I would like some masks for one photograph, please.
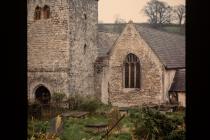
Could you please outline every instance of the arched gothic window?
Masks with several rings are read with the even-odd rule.
[[[128,54],[124,62],[124,87],[127,88],[140,88],[140,63],[139,59],[136,55],[132,54]]]
[[[41,7],[38,6],[35,8],[34,19],[37,20],[41,19]]]
[[[50,18],[50,7],[46,5],[45,5],[43,9],[43,13],[44,19],[46,19]]]

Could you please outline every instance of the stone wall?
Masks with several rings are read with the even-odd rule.
[[[64,69],[68,68],[69,54],[69,46],[68,41],[69,43],[68,37],[69,39],[68,32],[69,32],[68,25],[68,9],[69,9],[68,5],[65,0],[29,0],[28,5],[28,29],[27,27],[28,35],[28,66],[29,70],[39,69],[43,69],[53,71],[57,71],[60,69]],[[42,16],[40,20],[34,20],[34,14],[36,6],[44,7],[44,5],[48,5],[50,8],[50,18],[48,19],[44,19],[42,14]]]
[[[109,71],[107,56],[106,58],[102,58],[102,60],[96,62],[95,65],[95,77],[94,75],[95,79],[95,93],[96,97],[102,101],[103,103],[108,104],[109,100],[109,96],[108,91],[109,87],[108,83],[109,75],[108,69]]]
[[[50,91],[51,95],[56,92],[64,93],[68,93],[69,91],[68,83],[69,83],[68,79],[68,74],[65,72],[39,72],[35,71],[37,72],[28,72],[28,99],[32,101],[34,100],[34,95],[37,88],[42,85],[46,87]]]
[[[163,81],[164,85],[163,89],[164,87],[163,91],[164,93],[163,100],[168,101],[169,101],[168,91],[169,91],[171,86],[173,82],[176,71],[177,70],[164,70],[164,80]]]
[[[70,22],[69,26],[70,30],[70,35],[71,33],[69,45],[71,46],[70,51],[70,81],[69,85],[70,89],[71,92],[77,94],[91,94],[91,95],[95,94],[94,91],[94,64],[97,54],[97,31],[98,11],[97,13],[98,8],[98,4],[96,0],[72,0],[72,3],[69,3],[70,7],[70,13],[72,13],[72,15],[70,15]]]
[[[28,26],[27,30],[28,34],[27,33],[28,39],[28,98],[32,100],[34,97],[35,90],[39,85],[43,85],[50,90],[51,95],[55,92],[63,92],[67,94],[69,91],[67,86],[69,80],[68,76],[69,66],[69,47],[70,49],[69,42],[69,26],[68,28],[69,20],[68,15],[69,7],[66,0],[28,0],[27,9],[28,7]],[[42,14],[40,20],[35,20],[34,17],[36,5],[42,8],[46,5],[50,7],[50,18],[44,19]]]
[[[27,27],[28,35],[28,92],[30,100],[34,98],[34,89],[39,85],[45,85],[50,90],[51,94],[54,92],[64,92],[68,95],[72,93],[84,94],[94,94],[94,69],[93,64],[97,55],[96,47],[97,45],[97,26],[96,26],[98,19],[98,2],[95,0],[28,0],[27,9],[28,7],[28,29]],[[34,20],[34,14],[36,6],[44,7],[46,5],[50,6],[50,18],[48,19],[41,18],[40,20]]]
[[[162,97],[163,99],[163,74],[164,68],[162,64],[158,58],[151,49],[144,41],[136,30],[133,24],[129,23],[125,28],[121,35],[110,52],[109,63],[109,71],[108,75],[109,79],[109,98],[110,102],[114,105],[121,106],[132,106],[150,102],[154,103],[158,103],[163,102]],[[141,89],[125,89],[123,85],[123,62],[126,57],[128,53],[133,53],[140,59],[141,69]]]

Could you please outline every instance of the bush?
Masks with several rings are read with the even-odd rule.
[[[98,109],[100,108],[98,107],[104,107],[104,109],[108,107],[103,106],[103,105],[100,101],[93,97],[84,96],[86,97],[84,97],[80,95],[72,95],[74,96],[70,96],[68,97],[69,109],[76,110],[87,111],[91,113],[97,112],[95,111]]]
[[[108,138],[111,140],[132,140],[132,138],[131,134],[127,133],[119,133],[121,134],[116,134]]]
[[[66,94],[64,93],[56,93],[58,92],[54,93],[52,97],[53,101],[57,102],[55,103],[60,103],[62,100],[63,102],[63,100],[66,96]]]
[[[164,138],[164,140],[185,140],[186,139],[185,135],[185,131],[183,130],[177,130],[179,131],[176,130],[174,131],[172,131],[169,135]]]
[[[28,138],[32,138],[30,137],[35,136],[37,137],[38,135],[46,133],[49,128],[49,122],[47,121],[42,121],[32,120],[28,120],[28,125],[27,130]]]
[[[43,122],[37,122],[35,125],[35,132],[37,132],[46,133],[49,128],[49,122],[47,121]]]
[[[145,107],[147,108],[142,108],[139,112],[138,120],[137,118],[135,121],[135,135],[137,135],[138,139],[141,139],[147,137],[151,140],[152,139],[158,139],[167,137],[169,138],[174,136],[175,138],[176,134],[180,137],[184,135],[179,135],[174,131],[177,130],[179,125],[184,124],[183,119],[181,119],[177,117],[169,117],[164,114],[161,113],[157,110],[149,108]]]
[[[67,100],[68,100],[69,108],[69,109],[74,110],[78,110],[84,100],[85,99],[81,96],[76,94],[77,95],[73,95],[69,96]]]
[[[101,106],[101,102],[99,100],[92,98],[93,99],[88,99],[82,102],[82,104],[81,104],[79,109],[85,111],[87,111],[91,113],[95,113],[97,109]]]

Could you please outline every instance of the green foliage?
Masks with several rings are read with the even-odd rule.
[[[35,132],[37,132],[46,133],[49,128],[49,122],[47,121],[44,122],[40,121],[36,123],[35,126]]]
[[[181,125],[184,123],[183,119],[180,118],[180,116],[168,116],[159,112],[160,111],[153,109],[149,108],[145,107],[147,108],[141,108],[143,109],[139,110],[139,115],[137,119],[135,117],[135,135],[137,135],[138,139],[146,138],[150,140],[162,138],[165,138],[167,135],[169,138],[176,135],[173,133],[179,128],[177,127]],[[184,135],[180,135],[178,136],[182,136]],[[131,116],[134,117],[134,115]]]
[[[95,99],[88,99],[90,100],[86,100],[81,104],[80,109],[84,111],[90,111],[88,112],[93,113],[100,107],[101,103],[101,102]]]
[[[104,105],[100,102],[100,101],[93,97],[84,96],[86,97],[84,97],[80,95],[71,95],[73,96],[69,96],[68,100],[70,108],[73,110],[78,110],[87,111],[91,113],[93,113],[98,109]]]
[[[121,133],[119,134],[115,134],[109,137],[109,140],[132,140],[132,137],[130,133]]]
[[[66,94],[64,93],[55,92],[52,97],[53,101],[57,102],[61,102],[66,96]]]
[[[68,98],[69,108],[72,110],[78,110],[84,100],[85,100],[84,97],[77,94],[73,94],[75,95],[70,95]]]
[[[173,131],[168,135],[163,139],[165,140],[185,140],[186,139],[185,134],[186,134],[184,130],[175,130]]]
[[[38,136],[38,135],[46,133],[49,128],[49,122],[47,121],[30,120],[28,120],[28,128],[27,132],[28,138],[31,138],[33,136]]]
[[[83,138],[87,138],[88,136],[88,134],[83,131],[80,130],[82,130],[82,126],[75,124],[70,124],[69,126],[71,127],[67,127],[61,137],[61,140],[82,140]]]
[[[82,119],[74,118],[69,119],[64,121],[64,131],[61,136],[60,135],[61,140],[80,140],[84,139],[88,140],[92,138],[92,140],[100,140],[101,134],[100,132],[99,134],[91,133],[89,130],[88,132],[86,127],[85,129],[85,125],[87,124],[100,123],[106,123],[106,118],[104,116],[98,115],[93,115],[95,116],[90,116],[87,118]]]

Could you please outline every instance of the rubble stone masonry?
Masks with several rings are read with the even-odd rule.
[[[33,99],[35,90],[39,85],[43,85],[49,89],[52,95],[55,92],[62,92],[68,95],[74,93],[94,94],[93,81],[93,75],[94,69],[93,64],[97,55],[96,48],[97,28],[98,12],[97,14],[98,6],[97,1],[93,0],[28,0],[28,48],[28,95],[29,99]],[[44,20],[42,12],[41,19],[37,20],[34,19],[36,5],[42,8],[46,5],[50,7],[50,18]]]

